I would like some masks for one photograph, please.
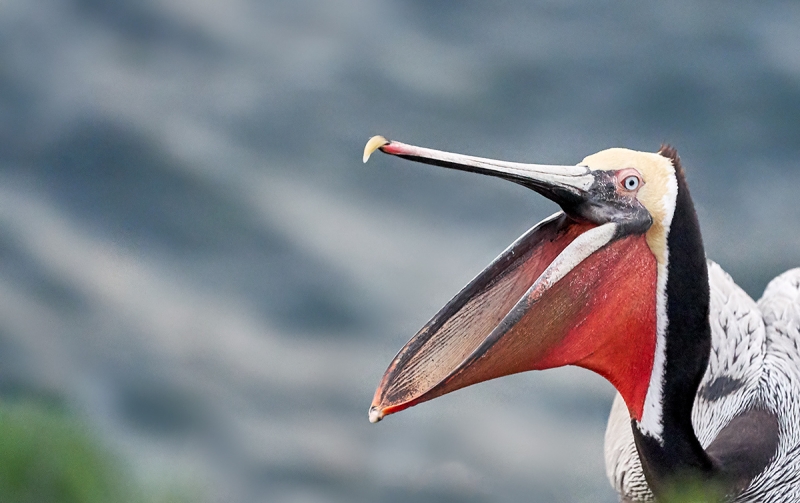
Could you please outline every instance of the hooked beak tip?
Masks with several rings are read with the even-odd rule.
[[[374,151],[390,143],[387,139],[382,136],[377,135],[370,138],[365,146],[363,154],[363,162],[366,163]]]
[[[384,415],[383,411],[377,406],[372,405],[369,410],[369,419],[370,423],[376,423],[383,419]]]

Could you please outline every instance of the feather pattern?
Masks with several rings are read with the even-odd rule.
[[[708,261],[712,347],[708,365],[696,397],[692,414],[693,428],[703,448],[707,448],[725,426],[741,413],[757,407],[763,408],[775,414],[779,421],[779,440],[777,452],[765,468],[733,501],[773,503],[800,501],[800,349],[800,268],[791,270],[775,278],[768,286],[761,300],[757,304],[714,262]],[[607,476],[623,502],[651,502],[655,499],[646,482],[634,442],[627,408],[618,394],[613,404],[605,439],[605,453]]]

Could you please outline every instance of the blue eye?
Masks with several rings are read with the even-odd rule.
[[[632,191],[637,189],[640,185],[640,181],[638,177],[634,176],[628,176],[623,180],[623,185],[626,190]]]

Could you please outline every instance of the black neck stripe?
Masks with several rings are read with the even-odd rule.
[[[698,220],[677,151],[665,145],[659,153],[673,162],[678,186],[674,215],[667,240],[669,255],[666,290],[666,313],[667,317],[665,366],[662,384],[662,442],[645,435],[634,426],[634,435],[648,482],[658,497],[658,488],[680,474],[692,473],[702,478],[712,476],[714,468],[711,461],[700,445],[692,427],[691,414],[695,396],[708,362],[711,340],[709,321],[709,290],[707,266]]]

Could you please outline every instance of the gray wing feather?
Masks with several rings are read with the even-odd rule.
[[[766,326],[766,346],[760,391],[760,398],[766,407],[776,413],[779,423],[779,444],[775,457],[762,473],[753,480],[749,488],[741,494],[737,501],[747,501],[773,503],[800,501],[800,402],[800,351],[797,347],[800,343],[800,267],[781,274],[770,282],[758,304]]]

